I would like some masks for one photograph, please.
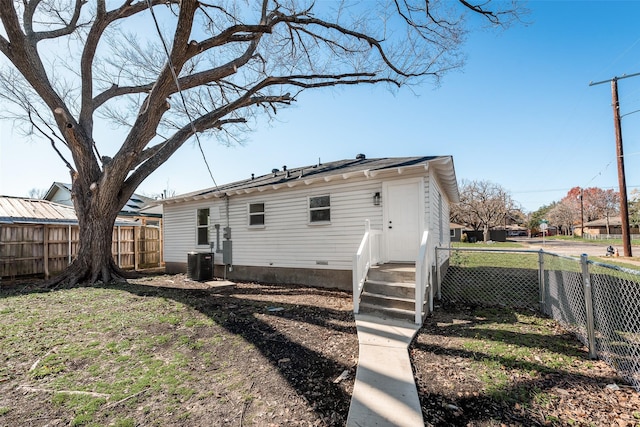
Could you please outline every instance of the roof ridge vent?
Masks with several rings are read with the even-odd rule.
[[[357,153],[356,160],[364,160],[366,159],[366,155],[362,153],[358,154]]]

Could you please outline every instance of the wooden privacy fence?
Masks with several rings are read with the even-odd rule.
[[[77,254],[79,242],[79,227],[75,225],[45,224],[0,224],[0,277],[12,277],[30,275],[43,275],[47,278],[60,272],[74,260]],[[162,243],[160,226],[114,226],[113,233],[112,254],[116,263],[123,269],[136,269],[156,267],[161,266],[162,258]]]

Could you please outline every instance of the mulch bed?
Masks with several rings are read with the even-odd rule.
[[[188,280],[184,275],[154,275],[130,281],[131,292],[181,301],[217,320],[230,337],[240,337],[254,348],[242,353],[229,352],[225,357],[235,366],[239,383],[254,396],[253,400],[236,404],[225,412],[217,410],[205,400],[183,402],[184,408],[173,408],[176,413],[187,409],[193,414],[184,425],[345,426],[357,366],[358,344],[350,294],[342,291],[304,287],[239,283],[231,289],[212,292],[209,285]],[[583,357],[580,362],[568,367],[524,376],[516,370],[505,367],[505,374],[510,376],[508,390],[501,394],[489,392],[473,366],[483,355],[464,351],[466,337],[448,333],[441,325],[458,319],[473,322],[475,317],[469,308],[450,310],[439,309],[427,321],[410,348],[410,352],[426,425],[441,426],[589,425],[640,426],[640,397],[632,388],[624,384],[606,364]],[[49,426],[69,424],[69,415],[51,404],[51,395],[28,393],[18,387],[27,380],[19,378],[0,378],[0,407],[10,404],[12,410],[0,416],[0,426],[19,425]],[[134,407],[121,405],[110,409],[123,417],[133,416],[137,424],[180,425],[185,422],[167,415],[163,421],[147,418]],[[164,403],[150,394],[142,397],[140,406]],[[564,339],[565,332],[558,329],[557,334]],[[216,391],[211,397],[218,399],[221,391]]]

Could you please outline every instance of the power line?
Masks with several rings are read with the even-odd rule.
[[[589,86],[598,85],[604,83],[609,83],[611,84],[614,125],[616,140],[616,157],[618,169],[618,173],[620,204],[620,210],[624,256],[628,257],[632,256],[632,250],[630,237],[626,179],[625,172],[624,155],[622,137],[620,107],[618,92],[618,80],[640,76],[640,72],[628,75],[625,74],[619,77],[614,77],[610,79],[597,82],[590,82]]]
[[[551,189],[533,190],[511,191],[512,194],[522,194],[543,193],[547,193],[563,191],[569,191],[573,188],[563,188]],[[605,190],[608,189],[616,189],[618,186],[605,186],[601,187],[597,187]],[[640,184],[635,185],[627,185],[628,188],[640,188]]]
[[[187,107],[186,100],[182,91],[172,62],[167,44],[161,32],[158,21],[154,12],[151,0],[146,1],[156,28],[157,32],[162,43],[173,79],[176,85],[177,90],[180,97],[192,131],[196,139],[200,151],[206,167],[214,185],[218,190],[218,186],[216,182],[202,147],[200,139],[194,124],[194,121],[191,116]]]

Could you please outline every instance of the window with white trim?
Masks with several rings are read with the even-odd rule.
[[[197,209],[197,245],[202,246],[209,245],[209,208],[202,209]]]
[[[248,208],[249,226],[258,227],[265,225],[265,203],[249,203]]]
[[[311,223],[330,222],[331,217],[330,212],[330,196],[328,195],[309,197],[309,220]]]

